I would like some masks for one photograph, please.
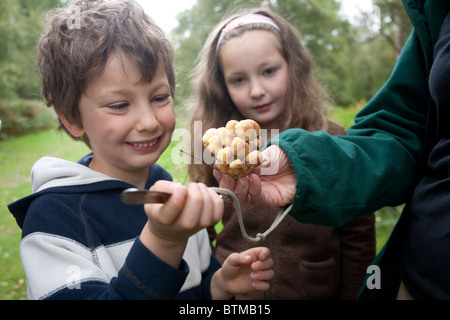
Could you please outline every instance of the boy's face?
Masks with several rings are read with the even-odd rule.
[[[141,76],[138,68],[123,55],[113,54],[109,58],[102,73],[96,76],[88,83],[86,91],[81,97],[79,105],[83,128],[77,128],[77,136],[87,134],[94,155],[90,168],[135,185],[143,184],[136,179],[146,181],[149,166],[155,163],[170,143],[175,124],[174,104],[167,76],[161,62],[151,83],[139,83]]]

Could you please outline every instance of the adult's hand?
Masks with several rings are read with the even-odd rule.
[[[262,165],[254,170],[252,174],[237,181],[227,175],[223,175],[219,170],[214,170],[214,175],[219,183],[219,187],[228,189],[234,192],[240,201],[241,205],[244,209],[248,208],[254,205],[264,205],[274,207],[281,207],[293,202],[296,191],[296,187],[297,181],[295,173],[290,161],[285,152],[278,145],[272,145],[262,152],[264,161]]]

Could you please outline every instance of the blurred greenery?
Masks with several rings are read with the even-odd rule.
[[[0,48],[0,98],[5,99],[12,98],[39,99],[40,93],[40,87],[39,78],[35,70],[35,63],[37,42],[44,28],[43,23],[43,17],[48,10],[59,5],[61,1],[55,0],[0,0],[0,42],[2,45]]]
[[[35,66],[37,42],[44,28],[43,17],[48,10],[59,5],[61,1],[55,0],[0,0],[0,57],[0,119],[2,123],[2,129],[0,133],[0,140],[39,130],[53,126],[55,119],[52,113],[47,111],[40,95],[40,81]]]
[[[54,112],[50,109],[40,100],[21,99],[0,100],[0,119],[4,119],[2,123],[2,127],[0,133],[0,140],[4,140],[10,137],[14,137],[36,131],[55,127],[57,122],[57,118]]]

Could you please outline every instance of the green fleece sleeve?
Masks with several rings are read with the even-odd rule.
[[[398,205],[405,202],[417,181],[424,158],[424,143],[427,114],[430,99],[429,95],[426,66],[418,39],[413,33],[409,39],[388,82],[356,117],[354,126],[348,130],[347,136],[333,136],[321,131],[311,133],[298,129],[291,129],[284,132],[268,144],[278,144],[287,154],[295,170],[297,178],[297,187],[292,214],[297,220],[306,223],[340,226],[357,216],[367,214],[386,205]]]

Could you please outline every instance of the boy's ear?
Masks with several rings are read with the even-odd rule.
[[[76,124],[69,122],[64,116],[59,109],[55,108],[55,110],[57,114],[58,117],[66,129],[71,135],[77,138],[79,138],[83,137],[85,133],[84,129]]]

